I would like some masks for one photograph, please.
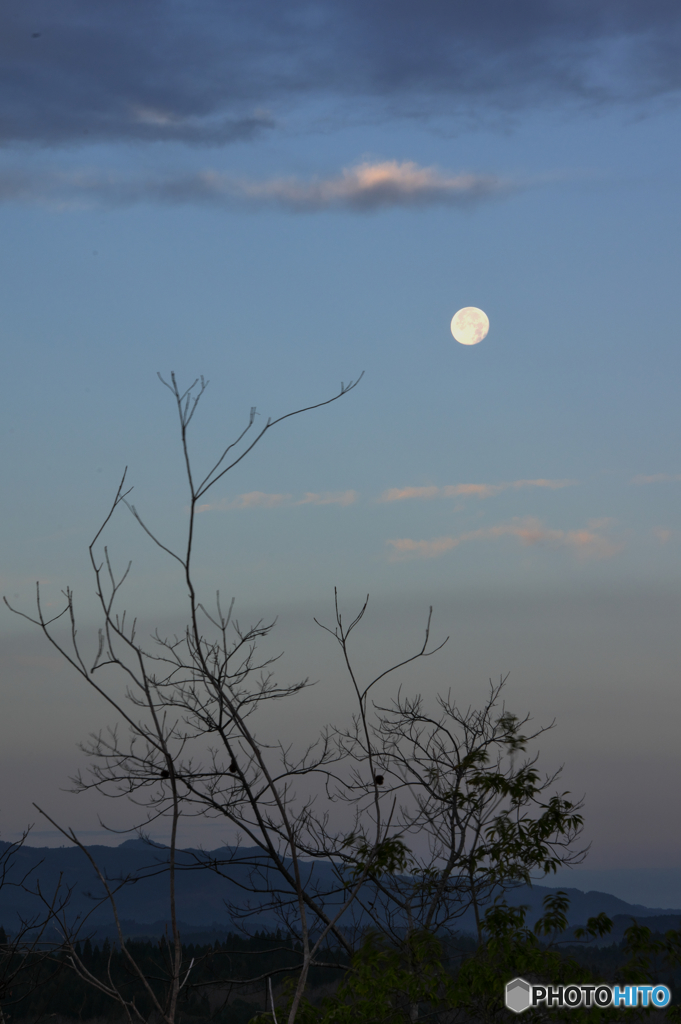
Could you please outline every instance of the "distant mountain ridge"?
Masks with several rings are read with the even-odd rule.
[[[260,853],[256,849],[224,847],[210,852],[189,848],[178,852],[177,905],[179,918],[189,930],[229,931],[235,926],[225,904],[230,903],[245,907],[248,896],[248,858]],[[84,916],[93,909],[93,896],[102,895],[101,884],[83,853],[75,847],[44,848],[24,846],[17,853],[5,886],[0,891],[0,924],[11,932],[19,918],[29,918],[40,913],[39,901],[14,884],[29,871],[31,879],[39,879],[44,894],[53,892],[61,876],[63,885],[72,890],[68,917]],[[119,914],[131,935],[161,929],[167,919],[168,880],[164,868],[165,848],[136,839],[126,841],[117,847],[93,846],[87,847],[107,879],[131,877],[136,880],[122,889],[117,896]],[[631,920],[678,918],[666,927],[679,927],[681,909],[654,908],[630,903],[608,893],[595,891],[584,892],[575,887],[520,886],[507,895],[508,903],[528,905],[528,920],[531,924],[541,915],[543,898],[562,889],[570,897],[569,924],[574,927],[602,911],[615,920],[620,934]],[[238,860],[229,865],[229,878],[222,878],[208,868],[191,869],[197,858],[223,860],[236,856]],[[250,929],[274,930],[281,923],[272,910],[255,913],[250,920]],[[112,925],[111,911],[103,905],[89,919],[88,925],[99,931]],[[472,911],[463,915],[456,924],[459,930],[473,932],[475,927]],[[314,867],[322,880],[329,867],[320,863]],[[0,852],[11,844],[0,842]]]

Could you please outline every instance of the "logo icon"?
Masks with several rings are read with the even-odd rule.
[[[516,978],[507,983],[505,991],[505,1003],[507,1008],[515,1013],[521,1013],[530,1007],[532,1001],[530,984],[521,978]]]

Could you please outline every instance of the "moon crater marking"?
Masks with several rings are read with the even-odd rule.
[[[456,341],[464,345],[476,345],[485,338],[489,330],[489,320],[485,312],[476,307],[464,307],[455,314],[451,322],[451,332]]]

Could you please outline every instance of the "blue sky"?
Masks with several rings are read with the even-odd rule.
[[[265,419],[331,396],[341,382],[366,374],[357,389],[336,404],[282,424],[210,497],[200,519],[201,586],[235,596],[245,614],[278,615],[283,671],[321,679],[308,719],[344,709],[339,665],[311,621],[329,611],[334,584],[351,607],[370,591],[373,618],[359,649],[369,665],[392,659],[418,640],[428,605],[450,645],[413,687],[457,689],[463,702],[483,700],[488,679],[510,671],[508,705],[558,725],[542,746],[547,768],[564,762],[566,786],[585,795],[592,870],[663,871],[678,865],[679,587],[681,583],[679,417],[679,36],[681,17],[674,3],[514,3],[425,3],[180,3],[51,5],[30,1],[2,16],[3,78],[0,103],[0,305],[4,371],[1,590],[28,611],[37,578],[52,601],[67,583],[75,588],[84,636],[95,626],[86,550],[127,464],[137,506],[169,541],[181,538],[186,503],[172,405],[155,372],[210,379],[192,439],[199,464],[242,428],[253,404]],[[5,611],[0,736],[3,778],[14,780],[0,807],[2,836],[12,838],[32,818],[35,799],[98,839],[97,806],[59,791],[80,760],[75,745],[107,717],[26,626]],[[172,571],[124,520],[110,537],[117,558],[135,558],[128,603],[150,625],[180,616],[182,591]],[[448,330],[453,312],[467,304],[484,308],[492,322],[487,339],[471,349],[455,344]],[[35,841],[55,841],[37,826]]]

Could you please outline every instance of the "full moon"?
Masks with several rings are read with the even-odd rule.
[[[485,338],[489,330],[489,320],[485,312],[476,307],[464,307],[455,314],[451,322],[451,332],[456,341],[464,345],[475,345]]]

